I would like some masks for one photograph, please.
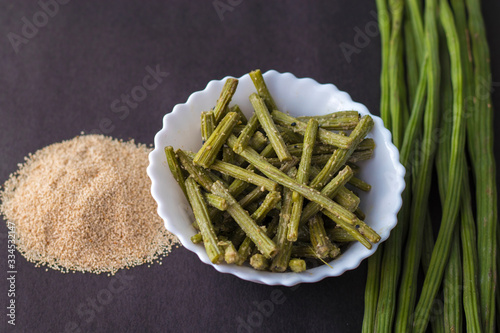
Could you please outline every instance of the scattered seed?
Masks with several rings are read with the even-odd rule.
[[[19,252],[37,266],[44,266],[64,272],[74,271],[115,274],[118,269],[149,263],[170,252],[173,246],[178,244],[177,238],[166,230],[161,219],[156,212],[156,204],[150,193],[150,181],[146,173],[150,148],[132,141],[124,142],[100,135],[83,135],[70,140],[48,146],[25,158],[25,162],[6,182],[0,196],[2,201],[0,209],[6,220],[16,224],[16,245]]]

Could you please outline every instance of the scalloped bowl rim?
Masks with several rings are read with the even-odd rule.
[[[202,245],[192,243],[190,238],[196,231],[191,225],[193,215],[183,194],[171,174],[165,159],[164,150],[165,145],[172,145],[176,148],[187,148],[176,146],[171,142],[178,140],[191,141],[186,144],[202,146],[199,132],[194,136],[182,136],[185,117],[193,121],[198,116],[198,124],[193,126],[199,128],[199,113],[214,105],[226,79],[233,76],[228,76],[220,80],[213,80],[208,83],[205,89],[192,93],[185,103],[175,105],[171,113],[167,113],[163,119],[163,128],[155,135],[154,149],[149,155],[149,164],[147,172],[152,182],[151,193],[158,205],[158,214],[164,221],[166,229],[177,236],[184,247],[197,254],[201,261],[213,267],[219,272],[232,274],[244,280],[270,285],[292,286],[299,283],[312,283],[331,276],[338,276],[349,270],[357,268],[362,261],[374,253],[379,245],[389,237],[391,230],[397,225],[397,214],[402,204],[401,194],[405,186],[404,178],[405,168],[399,163],[399,152],[392,143],[391,134],[384,126],[381,118],[371,114],[364,105],[353,101],[348,93],[340,91],[334,84],[321,84],[310,78],[298,78],[290,73],[279,73],[273,69],[263,74],[267,84],[280,110],[296,115],[308,115],[302,108],[300,114],[294,110],[300,102],[300,97],[307,96],[306,105],[321,107],[324,103],[317,106],[311,104],[319,103],[327,96],[327,102],[324,108],[315,114],[324,114],[343,109],[353,109],[363,115],[368,114],[373,118],[375,125],[370,135],[374,138],[376,145],[373,160],[360,162],[369,166],[380,156],[378,163],[383,163],[382,170],[390,169],[372,180],[382,186],[390,186],[390,193],[378,194],[388,201],[387,206],[378,207],[374,198],[375,184],[369,193],[360,193],[362,206],[366,196],[369,205],[368,210],[377,210],[383,214],[383,226],[374,229],[381,235],[381,241],[368,250],[357,242],[351,245],[341,256],[330,263],[331,267],[323,265],[309,269],[301,273],[286,272],[280,273],[256,271],[250,267],[224,264],[215,265],[210,262]],[[248,74],[238,78],[239,84],[231,104],[236,100],[246,115],[252,111],[250,104],[241,97],[245,95],[247,101],[253,86]],[[367,224],[371,216],[367,214]],[[374,163],[374,168],[380,166]],[[367,172],[366,177],[372,175]]]

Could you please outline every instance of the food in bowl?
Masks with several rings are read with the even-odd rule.
[[[190,238],[193,243],[203,243],[208,257],[213,264],[223,263],[241,265],[248,261],[251,267],[260,270],[301,272],[336,259],[351,242],[357,241],[369,249],[381,240],[380,235],[364,222],[365,215],[359,207],[360,199],[353,191],[370,191],[371,186],[355,175],[360,169],[356,162],[371,159],[375,146],[374,140],[366,137],[375,124],[369,114],[361,116],[357,111],[349,110],[314,116],[295,117],[279,111],[260,71],[256,70],[249,74],[256,89],[249,97],[254,112],[248,119],[237,104],[229,105],[238,85],[238,79],[228,78],[212,110],[201,112],[201,127],[202,147],[195,153],[184,149],[165,146],[165,153],[170,170],[190,204],[195,218],[193,225],[198,232]]]

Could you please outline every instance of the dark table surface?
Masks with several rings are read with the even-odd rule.
[[[71,138],[82,132],[99,131],[115,137],[151,144],[155,133],[161,129],[163,115],[171,111],[175,104],[185,102],[192,92],[203,89],[208,81],[230,75],[238,77],[256,68],[294,73],[297,77],[311,77],[322,83],[334,83],[342,90],[349,92],[354,100],[363,103],[375,114],[379,114],[380,41],[376,29],[375,1],[247,1],[243,0],[197,1],[67,1],[42,0],[36,1],[0,1],[0,182],[4,182],[26,155],[52,143]],[[0,227],[0,331],[35,332],[92,332],[360,332],[362,320],[366,263],[342,276],[292,288],[258,285],[219,272],[200,262],[196,255],[183,248],[176,249],[159,265],[134,267],[113,277],[88,274],[67,274],[35,267],[20,255],[16,256],[16,327],[7,324],[7,230],[3,222]],[[500,30],[500,2],[484,1],[483,8],[491,50],[494,108],[500,111],[500,40],[497,35]],[[112,103],[142,83],[149,67],[167,73],[160,84],[147,92],[147,97],[132,108],[127,116],[113,112]],[[500,117],[495,117],[495,127],[500,128]],[[500,136],[495,141],[498,153]]]

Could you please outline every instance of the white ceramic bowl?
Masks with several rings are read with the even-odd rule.
[[[149,155],[150,164],[147,171],[152,181],[152,195],[158,204],[158,212],[164,221],[166,229],[175,234],[186,248],[196,253],[203,262],[212,266],[220,272],[233,274],[244,280],[271,285],[283,285],[290,286],[304,282],[316,282],[326,277],[340,275],[359,266],[362,260],[374,253],[379,243],[369,250],[357,242],[353,243],[342,255],[331,262],[330,267],[324,265],[299,273],[278,273],[257,271],[249,267],[224,264],[215,265],[210,262],[202,244],[192,244],[190,238],[196,232],[191,224],[194,219],[191,209],[181,190],[172,176],[168,167],[164,153],[164,147],[168,145],[178,148],[196,151],[201,147],[200,122],[200,113],[210,109],[215,105],[226,78],[219,80],[211,81],[204,90],[193,93],[184,104],[177,104],[171,113],[165,115],[163,119],[163,128],[155,136],[155,148]],[[360,206],[367,216],[365,222],[373,228],[381,237],[381,242],[387,239],[397,222],[397,215],[402,203],[401,194],[405,186],[404,179],[405,169],[399,162],[399,152],[391,142],[391,134],[384,126],[381,118],[372,115],[375,125],[369,136],[375,140],[376,146],[372,159],[360,163],[362,171],[358,176],[373,186],[369,193],[360,193],[361,202]],[[361,115],[370,114],[364,105],[354,102],[348,94],[339,90],[332,84],[320,84],[309,78],[296,78],[292,73],[280,73],[272,70],[263,74],[268,87],[280,111],[296,116],[313,115],[320,115],[342,110],[357,110]],[[248,96],[256,90],[248,74],[241,77],[235,94],[230,105],[238,104],[248,117],[253,111]]]

